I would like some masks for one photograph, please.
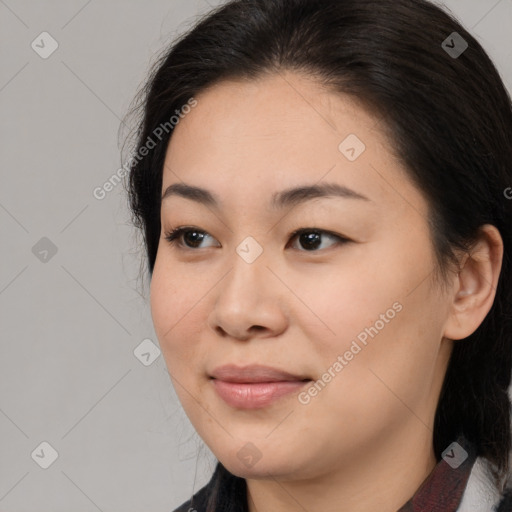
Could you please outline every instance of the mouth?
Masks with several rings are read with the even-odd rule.
[[[218,367],[211,372],[210,377],[219,380],[235,383],[287,382],[294,382],[311,380],[308,376],[297,374],[293,374],[284,370],[268,366],[260,365],[250,365],[243,367],[239,367],[231,364]]]
[[[220,398],[230,406],[239,409],[254,409],[266,407],[279,399],[299,390],[313,380],[305,376],[291,373],[283,370],[261,365],[254,365],[243,367],[238,367],[234,365],[225,365],[214,370],[209,377],[215,390]]]

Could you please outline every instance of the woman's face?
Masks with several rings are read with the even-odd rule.
[[[419,437],[431,439],[435,409],[451,346],[442,334],[449,311],[449,300],[433,285],[434,259],[427,221],[427,203],[408,178],[375,118],[345,96],[328,92],[302,75],[288,73],[250,82],[223,82],[196,97],[197,105],[176,125],[166,156],[162,191],[175,184],[205,189],[209,195],[170,189],[161,206],[162,231],[151,284],[151,308],[154,325],[176,392],[195,429],[217,457],[233,473],[250,479],[263,477],[304,478],[332,472],[335,468],[368,461],[383,440],[392,447]],[[248,365],[265,365],[293,376],[244,371]],[[190,228],[171,244],[164,236],[173,229],[184,226]],[[223,365],[235,365],[240,372],[237,379],[216,370]],[[256,384],[250,380],[269,381],[271,377],[282,381],[276,384]],[[303,235],[292,236],[297,229],[305,229]],[[330,194],[320,193],[329,184]],[[315,194],[308,187],[321,187]],[[304,191],[288,192],[302,186]]]

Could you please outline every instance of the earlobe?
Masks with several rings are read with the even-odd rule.
[[[480,228],[480,236],[470,251],[464,257],[460,270],[455,278],[450,311],[445,326],[444,337],[454,340],[462,339],[471,335],[484,320],[491,308],[495,298],[503,257],[503,241],[497,228],[489,223]]]

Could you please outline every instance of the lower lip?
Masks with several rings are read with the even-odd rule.
[[[212,379],[213,386],[220,397],[230,406],[243,409],[252,409],[261,408],[269,405],[278,399],[284,396],[297,391],[311,381],[287,381],[269,382],[247,383],[235,383]]]

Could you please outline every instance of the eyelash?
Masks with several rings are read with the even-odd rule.
[[[184,250],[189,250],[193,251],[201,248],[194,248],[184,245],[180,239],[181,235],[187,232],[192,231],[202,234],[208,235],[210,234],[197,228],[189,226],[182,226],[165,233],[164,238],[172,245]],[[338,243],[328,248],[338,245],[342,245],[352,241],[347,238],[329,231],[316,228],[300,228],[291,233],[290,240],[292,240],[298,236],[305,233],[309,233],[324,234],[338,239]],[[299,252],[319,252],[319,250],[310,250],[312,251],[303,250]]]

